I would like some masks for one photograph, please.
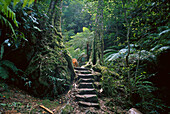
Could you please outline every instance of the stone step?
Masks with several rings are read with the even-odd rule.
[[[91,71],[89,70],[73,70],[77,73],[86,74],[91,74]]]
[[[96,103],[98,102],[98,99],[96,94],[90,94],[80,95],[78,94],[75,96],[78,101],[83,101],[87,102]]]
[[[94,81],[95,80],[91,78],[85,79],[80,78],[78,82],[79,83],[84,82],[88,82],[93,83]]]
[[[99,103],[93,103],[81,101],[80,101],[77,103],[81,106],[88,107],[93,107],[100,108],[100,107]]]
[[[88,83],[83,82],[79,83],[78,87],[79,89],[84,88],[94,88],[93,83]]]
[[[78,74],[78,80],[81,78],[85,79],[94,78],[93,74]]]
[[[88,68],[76,67],[73,69],[78,70],[90,70]]]
[[[78,89],[78,93],[79,95],[90,94],[97,94],[97,92],[94,88],[90,89],[86,88],[84,89]]]

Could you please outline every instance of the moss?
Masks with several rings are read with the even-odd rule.
[[[58,94],[58,93],[62,93],[64,90],[64,84],[70,82],[70,77],[73,77],[74,74],[69,72],[74,72],[73,69],[71,59],[70,55],[69,57],[67,50],[65,54],[65,51],[62,50],[64,49],[58,48],[56,52],[54,49],[48,47],[48,46],[44,49],[43,54],[35,57],[40,57],[39,61],[36,61],[33,59],[28,68],[27,71],[30,72],[30,76],[31,74],[34,76],[33,72],[35,69],[40,71],[40,73],[36,82],[42,85],[44,89],[48,90],[45,92],[49,94],[46,96],[54,96]],[[38,90],[40,91],[34,94],[38,94],[40,93],[44,95],[45,91],[44,93],[42,90]],[[36,83],[35,82],[33,79],[34,83]],[[37,67],[38,64],[38,69]],[[34,85],[37,86],[39,85]],[[64,81],[61,81],[62,80]],[[56,92],[57,91],[59,92]]]
[[[39,97],[53,97],[53,98],[64,92],[68,87],[68,83],[69,85],[71,81],[73,81],[75,75],[72,63],[72,59],[65,47],[64,47],[62,38],[61,29],[61,20],[60,15],[61,17],[60,7],[59,9],[53,8],[55,9],[51,12],[49,14],[50,19],[46,21],[48,23],[44,23],[41,25],[53,25],[53,27],[48,28],[48,30],[37,33],[36,37],[31,37],[29,38],[29,42],[25,43],[22,48],[20,48],[13,52],[11,52],[7,59],[16,64],[17,68],[19,67],[22,71],[24,71],[22,79],[18,80],[15,76],[11,77],[18,81],[13,81],[14,85],[16,85],[23,88],[27,91],[29,91],[29,93]],[[31,82],[28,87],[27,81]],[[57,3],[56,5],[57,5],[61,3]],[[62,1],[58,1],[56,2],[60,2]]]
[[[67,114],[73,112],[73,107],[67,104],[63,109],[62,112],[62,114]]]

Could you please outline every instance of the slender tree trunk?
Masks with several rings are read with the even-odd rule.
[[[103,8],[104,2],[103,0],[99,0],[98,2],[98,6],[96,18],[95,23],[95,27],[96,31],[95,29],[94,44],[94,54],[93,54],[95,58],[93,60],[93,64],[99,63],[97,64],[103,64],[103,56],[104,46],[103,33],[104,35],[103,30],[104,32],[103,27]]]
[[[128,69],[128,75],[127,79],[128,83],[128,88],[130,89],[129,94],[129,99],[130,101],[130,97],[132,96],[132,90],[133,92],[131,83],[130,79],[131,77],[130,76],[130,72],[129,61],[130,47],[130,40],[129,36],[130,32],[130,25],[127,18],[127,13],[126,15],[127,10],[126,10],[124,1],[122,0],[122,2],[124,13],[125,19],[127,30],[127,35],[126,35],[128,46],[128,52],[126,56],[126,65]]]
[[[125,20],[127,28],[127,35],[126,35],[128,46],[128,54],[126,56],[126,65],[128,68],[129,64],[129,60],[130,48],[130,40],[129,36],[130,32],[130,25],[127,19],[126,9],[125,9],[123,0],[122,1],[123,6],[124,10],[123,8],[124,12]]]
[[[89,59],[89,43],[87,41],[87,62]]]
[[[102,0],[98,0],[98,5],[97,14],[95,20],[95,24],[94,39],[92,45],[92,50],[89,58],[89,62],[85,65],[85,67],[94,66],[101,66],[99,65],[103,64],[103,59],[104,43],[103,36],[104,32],[103,21],[103,13],[104,1]]]
[[[100,30],[101,28],[100,35],[101,48],[100,59],[100,63],[103,64],[104,60],[103,62],[104,48],[104,33],[103,20],[103,9],[102,7],[101,9],[101,26]],[[101,5],[103,8],[104,3],[104,2],[105,1],[101,0]]]

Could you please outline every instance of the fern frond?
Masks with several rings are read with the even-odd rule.
[[[14,0],[13,3],[15,7],[17,3],[21,1],[19,0]]]
[[[104,60],[107,61],[111,61],[115,60],[120,57],[120,54],[118,53],[114,53],[110,55]]]
[[[17,72],[20,70],[14,65],[15,64],[7,60],[2,60],[1,62],[0,60],[0,65],[3,66],[4,66],[11,69],[11,70],[17,74]]]
[[[16,35],[15,31],[12,25],[4,16],[0,15],[0,19],[2,24],[4,23],[10,27],[15,37],[16,38],[17,38]]]
[[[104,50],[104,54],[105,54],[109,52],[117,53],[119,51],[112,49],[106,49],[108,50]]]
[[[18,25],[16,20],[16,16],[15,13],[8,6],[5,7],[5,6],[2,6],[0,5],[1,10],[0,11],[6,16],[6,18],[9,18],[12,19],[15,25],[18,27]],[[5,17],[4,17],[5,18]],[[7,19],[6,20],[7,20]]]
[[[9,77],[9,73],[5,68],[0,65],[0,77],[4,79],[7,79]]]
[[[23,8],[27,5],[28,1],[29,0],[24,0],[23,3]]]

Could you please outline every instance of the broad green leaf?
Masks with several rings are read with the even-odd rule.
[[[89,29],[85,27],[83,27],[83,32],[89,32]]]

